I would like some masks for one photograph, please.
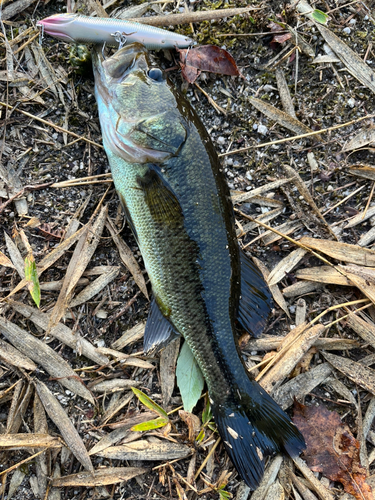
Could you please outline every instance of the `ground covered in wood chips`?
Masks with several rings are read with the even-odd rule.
[[[308,440],[306,453],[294,461],[277,456],[269,461],[264,481],[256,492],[250,493],[229,461],[207,411],[204,395],[192,414],[184,413],[174,374],[179,345],[176,341],[155,358],[142,355],[142,337],[148,312],[150,288],[139,251],[119,206],[103,150],[90,67],[82,62],[82,50],[46,37],[40,46],[36,21],[68,8],[62,0],[2,2],[0,90],[0,251],[0,459],[1,499],[193,499],[225,498],[248,499],[371,499],[374,484],[375,349],[375,161],[375,20],[370,1],[322,0],[310,6],[305,2],[254,2],[246,15],[170,27],[195,38],[201,44],[216,44],[231,51],[243,78],[203,73],[193,86],[182,82],[175,53],[161,52],[154,57],[193,103],[220,154],[234,202],[239,242],[257,262],[272,291],[275,307],[264,335],[256,341],[243,333],[239,340],[248,369],[296,421]],[[243,1],[161,2],[148,3],[146,16],[204,11],[247,6]],[[144,15],[146,6],[110,1],[103,8],[110,15]],[[69,1],[69,9],[103,16],[102,1]],[[141,432],[130,429],[135,425],[158,417],[166,420],[163,427]],[[145,406],[129,388],[136,387],[152,399]],[[313,20],[327,17],[312,10],[317,8],[329,16],[325,27]]]

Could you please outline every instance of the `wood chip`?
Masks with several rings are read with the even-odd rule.
[[[354,330],[358,335],[368,343],[374,347],[375,347],[375,325],[369,320],[365,321],[357,315],[351,312],[346,319],[348,326]]]
[[[330,266],[319,266],[315,267],[307,268],[297,270],[295,273],[296,278],[306,280],[313,281],[318,283],[343,285],[344,286],[353,286],[353,283],[335,268]]]
[[[330,493],[316,477],[313,472],[309,469],[304,461],[299,457],[295,457],[297,458],[293,458],[294,463],[309,483],[314,491],[315,491],[321,500],[334,500],[334,496]]]
[[[161,352],[160,357],[160,380],[163,399],[163,407],[166,408],[169,402],[173,392],[175,385],[175,377],[177,357],[178,357],[180,346],[180,338],[178,338],[168,344]]]
[[[110,447],[101,452],[97,453],[97,455],[110,459],[127,460],[135,460],[154,461],[179,459],[184,458],[190,455],[192,451],[188,446],[182,444],[174,443],[167,441],[151,442],[145,439],[123,445]]]
[[[325,382],[332,372],[332,370],[328,362],[318,365],[307,372],[301,374],[292,379],[274,391],[273,390],[272,396],[275,400],[284,410],[293,405],[295,399],[301,399],[311,392],[314,388]]]
[[[146,285],[145,280],[139,265],[133,254],[133,253],[123,239],[118,236],[118,231],[109,217],[107,218],[106,227],[110,233],[114,242],[116,245],[120,255],[121,260],[128,269],[132,275],[136,283],[140,289],[147,299],[149,299]]]
[[[354,382],[371,393],[375,395],[375,370],[372,369],[365,366],[360,363],[351,360],[349,359],[324,352],[322,353],[329,363],[336,369],[352,380]]]
[[[90,402],[94,404],[94,400],[91,394],[80,379],[65,360],[46,344],[32,335],[23,330],[16,325],[5,319],[0,317],[0,329],[2,333],[17,349],[30,358],[36,363],[40,365],[54,378],[61,384],[73,392],[79,395]]]
[[[281,455],[277,455],[271,459],[266,469],[263,477],[257,489],[252,493],[251,500],[267,500],[267,493],[269,488],[275,481],[283,461],[283,457]]]
[[[139,475],[147,473],[149,469],[138,467],[104,467],[92,472],[85,471],[75,474],[54,479],[51,484],[56,487],[75,487],[80,486],[89,487],[93,487],[110,485],[127,481]]]
[[[139,340],[143,338],[145,329],[146,322],[140,322],[130,329],[126,331],[123,335],[112,344],[113,349],[121,350],[125,347],[133,344]]]
[[[297,266],[301,259],[303,258],[307,251],[302,248],[298,248],[292,252],[279,262],[276,266],[270,273],[267,280],[268,286],[270,287],[280,282],[285,276],[288,273]]]
[[[36,390],[48,415],[59,430],[66,444],[72,453],[83,466],[87,470],[93,473],[94,471],[91,461],[84,444],[82,440],[70,419],[58,401],[45,384],[39,381],[36,381]]]
[[[257,379],[264,389],[268,392],[275,390],[280,386],[284,379],[288,376],[304,355],[321,335],[325,330],[324,326],[319,324],[304,330],[279,358],[277,362],[263,375],[260,373]]]
[[[322,289],[323,285],[317,282],[300,281],[293,284],[287,287],[282,290],[283,295],[287,298],[291,298],[296,297],[310,293]]]
[[[354,227],[364,222],[369,219],[375,215],[375,206],[373,206],[368,208],[368,209],[361,212],[355,216],[351,219],[350,220],[345,227],[345,229]]]
[[[350,339],[330,338],[319,338],[314,342],[313,346],[319,349],[332,350],[339,350],[339,351],[351,349],[355,349],[360,347],[360,343],[358,341]],[[251,339],[246,346],[246,350],[253,351],[271,351],[280,349],[285,337],[267,336],[263,336],[262,338],[256,339]]]
[[[132,387],[138,387],[141,383],[134,380],[126,379],[112,379],[101,382],[97,383],[91,386],[91,391],[101,393],[106,393],[115,392],[126,389],[130,389]]]
[[[360,247],[365,247],[367,246],[375,240],[375,226],[361,236],[357,243],[357,245],[362,246]]]
[[[365,266],[374,267],[375,265],[375,251],[363,248],[356,245],[348,244],[335,241],[312,238],[305,236],[300,240],[300,243],[311,249],[319,251],[337,260]]]
[[[78,332],[73,333],[71,329],[62,323],[58,323],[55,327],[52,328],[49,334],[78,352],[100,365],[104,365],[109,364],[109,359],[104,355],[87,340],[80,336]],[[46,331],[48,326],[49,320],[48,315],[35,308],[16,301],[9,301],[9,303],[15,311],[16,311],[32,321],[39,327]]]
[[[45,434],[22,433],[20,434],[0,434],[0,448],[10,449],[33,448],[61,448],[64,444],[60,438]]]

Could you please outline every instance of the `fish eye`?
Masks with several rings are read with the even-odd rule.
[[[149,78],[150,78],[156,81],[161,82],[163,79],[163,75],[162,71],[158,68],[151,68],[148,73]]]

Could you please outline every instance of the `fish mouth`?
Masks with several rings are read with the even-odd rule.
[[[150,65],[148,57],[148,51],[141,43],[133,43],[123,47],[110,57],[105,59],[101,51],[97,50],[94,60],[94,69],[98,70],[101,66],[103,75],[108,83],[120,83],[132,72],[139,70],[147,71]]]

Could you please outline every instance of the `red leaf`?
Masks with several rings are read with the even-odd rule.
[[[225,50],[213,45],[206,45],[188,49],[177,49],[180,55],[180,64],[184,78],[191,83],[193,83],[199,75],[201,71],[205,71],[220,74],[235,76],[239,76],[240,73],[232,56]]]
[[[305,438],[307,447],[304,453],[304,458],[312,471],[322,472],[325,477],[342,483],[346,492],[351,493],[357,500],[373,500],[371,488],[365,481],[366,477],[366,471],[360,464],[359,452],[360,444],[351,433],[349,427],[341,422],[340,416],[335,412],[329,411],[323,407],[309,407],[296,403],[294,416],[293,420]]]

